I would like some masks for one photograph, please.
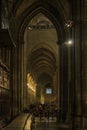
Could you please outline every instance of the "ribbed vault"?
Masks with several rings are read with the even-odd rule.
[[[56,69],[58,65],[58,47],[57,43],[58,39],[56,29],[54,25],[46,15],[41,12],[34,16],[28,24],[25,30],[25,32],[24,39],[27,50],[26,49],[27,55],[27,73],[29,73],[34,81],[35,81],[36,85],[36,94],[40,101],[40,96],[44,94],[45,94],[45,90],[48,85],[49,88],[49,85],[47,84],[51,84],[50,88],[51,87],[53,87],[53,81],[56,71],[57,73]]]
[[[54,54],[47,48],[43,47],[40,47],[34,51],[32,51],[32,53],[30,55],[28,64],[29,70],[33,77],[35,77],[35,80],[38,81],[40,81],[38,79],[42,80],[40,79],[46,79],[46,82],[48,78],[49,79],[48,77],[47,79],[47,76],[51,78],[51,80],[56,70],[56,59]],[[40,78],[40,76],[43,76],[41,75],[45,75],[43,77],[45,78]]]
[[[18,61],[22,63],[20,64],[16,64],[18,65],[12,69],[19,67],[18,68],[15,72],[17,71],[17,86],[23,86],[24,84],[24,90],[26,85],[26,76],[28,79],[27,85],[33,92],[33,97],[34,95],[36,85],[37,87],[36,89],[39,93],[41,89],[42,88],[50,85],[47,84],[49,84],[53,85],[55,91],[54,92],[55,102],[57,98],[58,100],[58,90],[61,86],[67,87],[67,84],[65,85],[68,75],[67,70],[67,56],[65,52],[65,48],[63,49],[62,50],[63,44],[67,39],[67,35],[69,38],[69,30],[65,28],[69,27],[72,22],[72,15],[71,10],[72,12],[71,0],[22,0],[16,1],[18,0],[11,0],[9,1],[3,0],[2,4],[3,8],[1,11],[3,11],[3,15],[1,16],[4,16],[4,10],[6,13],[6,19],[2,19],[4,27],[8,25],[6,20],[8,16],[9,26],[9,31],[11,35],[13,42],[14,42],[17,49],[17,53],[16,57],[18,56],[17,62]],[[31,92],[30,90],[29,92],[29,99],[35,100],[31,96],[30,98]],[[8,8],[5,7],[9,4]],[[59,91],[62,92],[62,89]],[[75,0],[73,3],[74,4]],[[60,47],[58,46],[61,45]],[[19,59],[20,56],[20,61]]]

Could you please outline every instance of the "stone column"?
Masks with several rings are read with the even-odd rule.
[[[12,94],[11,99],[12,97],[11,101],[12,99],[11,105],[12,103],[11,107],[12,105],[12,117],[14,117],[20,113],[26,106],[26,99],[27,101],[26,96],[27,96],[26,91],[27,91],[26,84],[26,61],[24,61],[24,49],[23,44],[19,44],[21,45],[17,45],[16,48],[13,49],[13,57],[10,58],[12,59],[11,62],[12,62],[13,59],[13,65],[11,67],[13,72],[12,76],[13,74],[13,81],[10,81],[14,83],[11,84],[11,94],[12,92],[11,96]]]
[[[28,104],[28,98],[27,93],[28,95],[27,82],[27,69],[26,71],[27,63],[27,54],[26,49],[27,51],[26,46],[26,44],[24,42],[23,49],[23,107],[26,108]]]
[[[77,14],[75,18],[74,29],[74,33],[75,55],[75,104],[77,104],[73,107],[75,107],[75,124],[83,128],[86,127],[87,127],[86,123],[87,121],[86,114],[87,116],[87,88],[86,90],[87,86],[87,59],[86,61],[87,57],[87,35],[86,37],[87,33],[87,14],[86,16],[87,8],[87,2],[86,0],[82,1],[83,0],[77,0],[76,7],[75,5],[74,10],[77,10]]]
[[[82,121],[83,128],[87,128],[87,1],[85,0],[84,0],[82,4],[82,44],[83,42],[82,47],[82,59],[83,57],[82,61],[83,65],[82,76],[82,82],[83,80],[82,85],[83,83],[82,90],[82,101],[83,105],[82,103],[83,107],[82,111],[83,115],[83,123]]]
[[[63,115],[63,114],[67,114],[68,108],[68,49],[66,45],[64,43],[62,46],[61,44],[60,53],[60,57],[61,55],[60,60],[60,106],[62,113],[61,112],[62,120],[63,118],[62,114]],[[65,118],[66,115],[64,115]]]
[[[17,114],[17,63],[16,65],[17,61],[17,52],[16,48],[13,48],[13,50],[11,50],[11,71],[10,82],[10,86],[11,92],[10,90],[11,95],[10,93],[11,107],[11,118],[15,117]]]

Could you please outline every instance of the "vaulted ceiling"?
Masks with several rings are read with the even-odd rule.
[[[71,12],[72,8],[71,4],[71,0],[24,0],[8,0],[10,1],[3,0],[3,2],[2,3],[4,8],[1,10],[3,11],[2,15],[3,23],[2,21],[3,27],[8,27],[6,19],[7,16],[9,19],[9,29],[13,38],[13,40],[15,43],[16,44],[22,44],[22,43],[26,45],[27,67],[27,72],[31,73],[32,76],[35,81],[43,83],[44,82],[49,83],[47,82],[52,82],[54,74],[55,74],[56,70],[57,67],[58,69],[59,63],[59,48],[58,43],[60,44],[64,42],[65,40],[66,34],[65,36],[66,29],[65,31],[65,26],[68,21],[71,20],[72,14]],[[3,12],[5,11],[6,13]],[[5,16],[3,15],[6,14]],[[8,7],[7,5],[8,3]]]
[[[56,67],[58,67],[58,53],[57,36],[56,30],[55,28],[51,21],[43,14],[41,12],[34,17],[32,19],[29,23],[25,31],[25,33],[24,40],[26,45],[27,43],[27,69],[28,73],[30,73],[35,81],[38,83],[45,84],[54,82],[53,81],[53,77],[56,71]]]

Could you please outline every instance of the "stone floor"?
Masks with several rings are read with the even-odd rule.
[[[35,122],[32,123],[32,115],[30,115],[27,113],[22,113],[22,114],[13,120],[9,125],[2,129],[5,130],[87,130],[87,127],[86,129],[84,128],[73,128],[73,129],[70,127],[72,126],[66,123],[61,123],[57,121],[55,117],[54,116],[53,120],[51,116],[48,121],[48,118],[44,117],[43,117],[40,119],[39,117],[35,117]]]
[[[33,125],[32,130],[70,130],[69,125],[60,123],[57,122],[55,117],[52,119],[50,116],[49,120],[45,117],[44,116],[41,120],[39,117],[35,117],[35,123],[33,123]]]

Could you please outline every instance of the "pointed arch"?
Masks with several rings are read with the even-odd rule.
[[[56,29],[58,37],[57,42],[61,44],[62,43],[65,41],[65,35],[64,24],[63,22],[64,20],[61,16],[58,10],[50,4],[45,2],[43,3],[39,1],[40,2],[35,3],[30,7],[26,9],[22,15],[22,18],[20,15],[20,20],[18,28],[18,30],[17,34],[19,43],[25,43],[23,42],[24,40],[24,36],[23,38],[25,30],[28,24],[33,17],[39,13],[41,13],[45,15],[54,25]]]

